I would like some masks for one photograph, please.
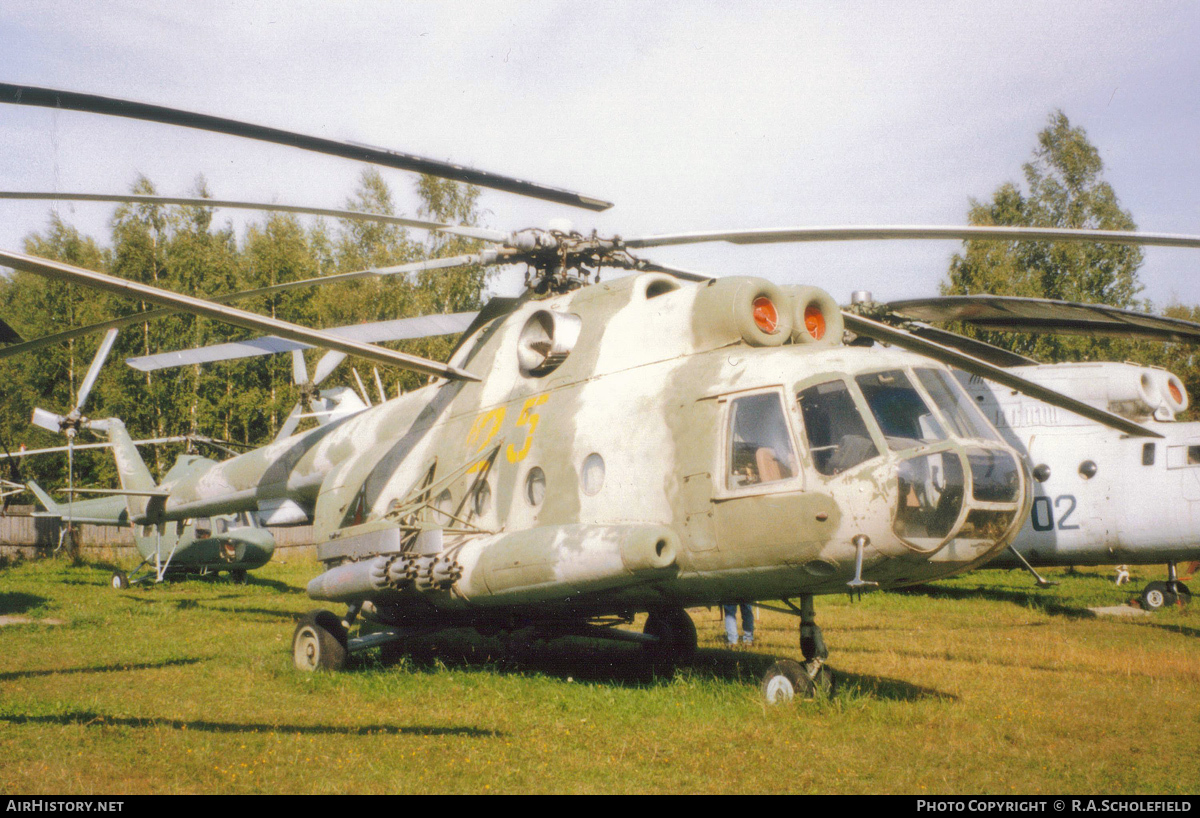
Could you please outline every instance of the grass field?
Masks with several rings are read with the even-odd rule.
[[[753,651],[726,651],[715,610],[694,610],[701,648],[693,665],[668,677],[651,677],[634,647],[569,640],[518,647],[459,633],[421,642],[398,667],[382,668],[373,656],[360,657],[342,674],[299,674],[291,666],[290,641],[295,619],[313,606],[302,590],[316,568],[305,563],[271,564],[244,586],[200,580],[118,592],[109,587],[110,566],[47,560],[0,568],[0,651],[0,788],[3,794],[510,792],[627,793],[1185,793],[1200,791],[1200,605],[1132,621],[1086,618],[1087,606],[1119,604],[1134,593],[1113,587],[1108,571],[1055,575],[1061,586],[1041,591],[1019,572],[986,571],[905,593],[876,593],[852,604],[846,597],[817,598],[817,609],[839,685],[830,698],[767,708],[759,693],[759,676],[778,656],[799,657],[796,619],[766,611]],[[1163,570],[1144,568],[1136,588]]]

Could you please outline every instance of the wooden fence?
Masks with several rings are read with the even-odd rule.
[[[32,516],[33,507],[10,506],[6,513],[0,515],[0,556],[13,558],[19,555],[26,558],[52,554],[57,546],[59,534],[59,518]],[[85,557],[123,561],[140,559],[131,528],[83,524],[79,526],[81,551]],[[315,559],[316,547],[312,540],[312,526],[270,528],[276,543],[274,559],[284,561],[291,559]]]

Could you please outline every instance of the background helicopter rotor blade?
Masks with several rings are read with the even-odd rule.
[[[114,328],[108,330],[95,356],[79,390],[77,401],[73,412],[81,412],[84,406],[97,377],[110,352],[118,334],[118,330]]]
[[[936,323],[960,321],[982,329],[1018,332],[1090,335],[1187,343],[1200,343],[1200,323],[1144,313],[1103,305],[1034,298],[981,295],[970,295],[896,301],[882,305],[897,318]]]
[[[1067,241],[1200,248],[1200,236],[1126,231],[1000,226],[914,226],[889,225],[885,226],[847,226],[768,228],[744,230],[683,233],[622,239],[624,246],[631,248],[663,247],[710,242],[727,242],[737,244],[881,240],[936,240]]]
[[[964,371],[1004,385],[1049,404],[1062,408],[1135,437],[1162,438],[1158,433],[1115,414],[1084,403],[1061,393],[1020,377],[1007,370],[895,327],[843,311],[846,329],[856,334],[912,351]]]
[[[596,211],[611,208],[611,203],[570,191],[397,151],[316,137],[219,117],[149,104],[83,93],[4,83],[0,83],[0,102],[109,115],[192,128],[263,141],[398,169],[433,175],[441,178]]]
[[[141,299],[250,329],[275,332],[283,337],[331,349],[336,349],[374,361],[448,379],[478,381],[478,377],[467,371],[416,356],[349,340],[297,325],[223,305],[46,259],[0,250],[0,264],[53,279],[67,281],[114,293],[120,296]]]
[[[190,197],[176,197],[153,195],[6,191],[0,191],[0,199],[22,200],[77,201],[113,202],[159,205],[177,205],[212,208],[229,208],[293,213],[329,217],[339,219],[382,223],[440,232],[493,243],[507,243],[510,238],[508,233],[483,228],[455,225],[411,218],[348,210]]]

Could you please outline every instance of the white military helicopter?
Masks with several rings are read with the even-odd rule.
[[[762,681],[772,701],[829,687],[831,677],[812,599],[816,594],[898,587],[956,574],[985,562],[1011,542],[1033,504],[1029,471],[954,378],[948,366],[989,379],[1137,438],[1158,441],[1161,433],[912,332],[841,310],[824,291],[745,277],[712,279],[638,258],[630,250],[704,241],[756,242],[899,238],[1038,238],[1200,247],[1200,238],[1141,233],[974,227],[795,228],[621,238],[558,229],[506,232],[406,220],[409,225],[477,238],[492,247],[464,256],[341,276],[396,274],[449,264],[526,264],[530,287],[519,299],[493,299],[465,330],[445,364],[46,259],[0,251],[0,264],[96,288],[432,376],[426,387],[220,463],[178,484],[133,521],[150,526],[207,515],[274,508],[313,523],[325,571],[307,586],[311,598],[347,605],[344,615],[314,610],[293,633],[294,662],[304,670],[341,667],[349,653],[398,641],[407,630],[469,625],[484,630],[531,628],[544,635],[579,634],[642,643],[649,655],[685,659],[697,646],[687,606],[782,598],[799,618],[803,663],[781,660]],[[154,106],[45,89],[0,85],[0,101],[109,113],[205,128],[318,150],[595,209],[609,206],[593,198],[388,151],[343,144]],[[845,331],[880,343],[873,348],[845,344]],[[641,634],[618,627],[649,611]],[[636,273],[599,283],[602,268]],[[371,628],[352,637],[351,628],[365,620]]]
[[[1189,405],[1189,396],[1180,378],[1164,369],[1117,362],[1044,363],[961,336],[950,337],[930,324],[959,321],[990,331],[1073,334],[1192,344],[1200,343],[1200,324],[1100,305],[1041,299],[992,296],[950,296],[875,304],[868,293],[856,293],[854,309],[959,347],[1040,384],[1154,429],[1162,438],[1155,440],[1136,439],[981,377],[957,372],[963,386],[1009,443],[1023,453],[1035,479],[1031,514],[1010,547],[990,565],[1028,568],[1043,586],[1050,585],[1033,568],[1093,565],[1167,565],[1167,580],[1150,582],[1140,593],[1141,607],[1150,610],[1191,602],[1191,591],[1178,577],[1176,563],[1200,558],[1200,423],[1175,420]]]

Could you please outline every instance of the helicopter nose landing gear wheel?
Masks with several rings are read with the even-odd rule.
[[[323,610],[315,610],[306,615],[298,624],[293,637],[293,657],[296,668],[303,671],[312,672],[319,670],[337,671],[342,669],[345,665],[348,653],[347,645],[348,635],[339,618],[331,612]]]
[[[114,589],[121,590],[128,589],[130,584],[126,574],[121,571],[115,571],[111,578],[111,584]]]
[[[833,673],[825,663],[828,653],[820,627],[815,623],[815,611],[811,595],[801,596],[800,617],[800,642],[805,661],[801,663],[790,659],[781,659],[771,666],[763,676],[762,691],[768,704],[784,703],[797,697],[810,698],[829,696],[833,689]]]

